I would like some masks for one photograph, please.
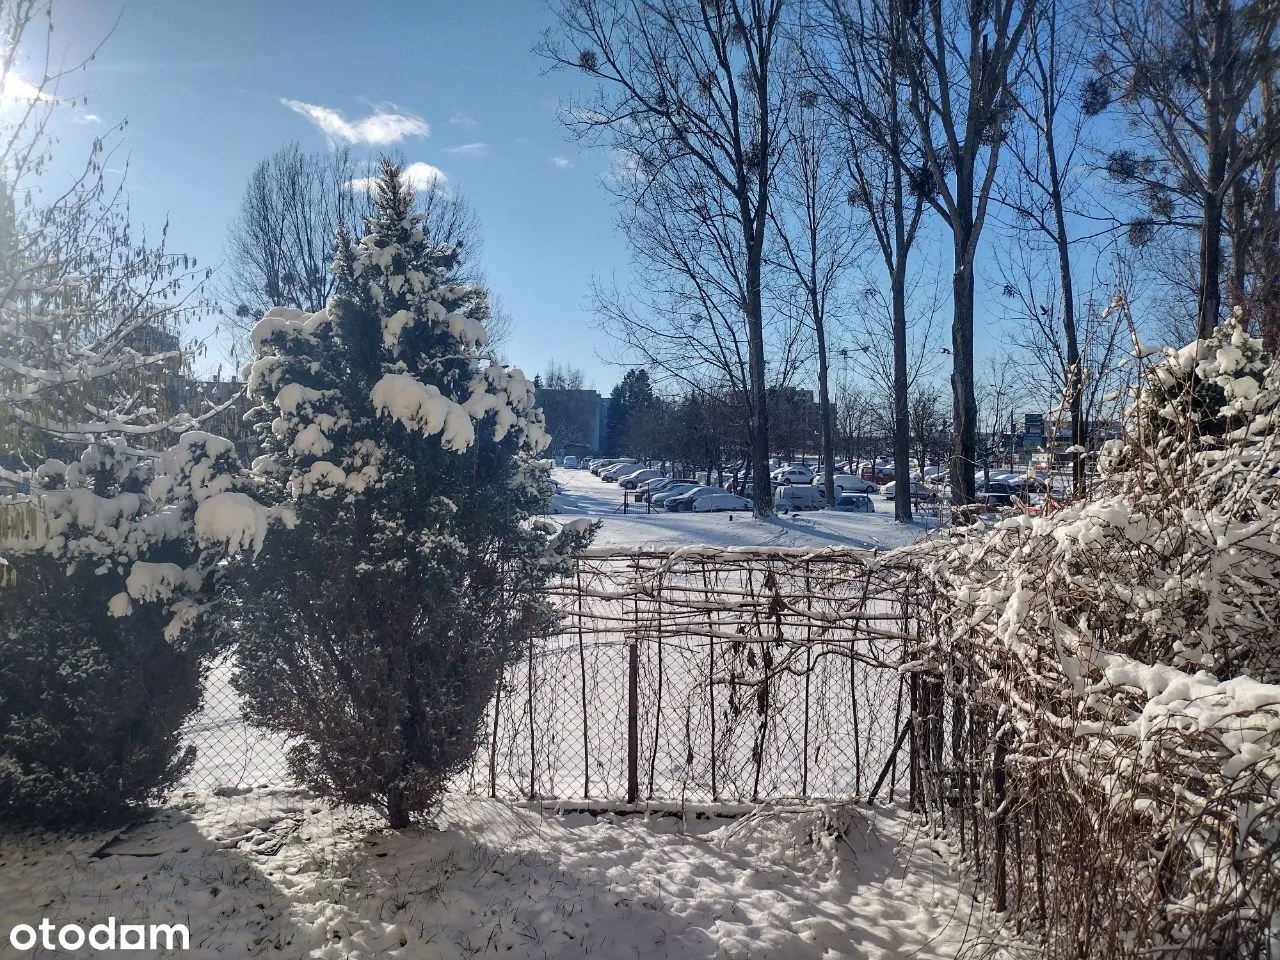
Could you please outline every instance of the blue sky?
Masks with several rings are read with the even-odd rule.
[[[583,368],[589,382],[606,393],[621,375],[610,340],[592,328],[587,295],[592,276],[626,275],[630,256],[602,179],[612,163],[609,152],[572,143],[556,116],[559,102],[574,90],[578,77],[547,73],[531,49],[551,19],[543,0],[391,0],[377,4],[316,0],[55,0],[56,52],[74,61],[106,38],[98,59],[61,89],[62,95],[89,93],[88,108],[61,118],[59,156],[67,167],[79,167],[93,135],[127,117],[128,185],[135,221],[154,232],[169,217],[171,248],[217,265],[248,175],[257,162],[290,141],[322,151],[333,138],[351,140],[354,155],[376,154],[380,136],[409,162],[429,164],[446,174],[448,189],[460,190],[475,207],[481,221],[487,277],[515,321],[506,356],[532,375],[554,360]],[[979,280],[976,341],[979,366],[999,341],[989,310],[1002,308],[989,275]],[[950,271],[950,247],[939,242],[928,259],[926,272],[937,270],[945,291]],[[949,343],[949,308],[944,304],[939,316],[939,344]],[[983,235],[985,258],[1001,229],[993,219]],[[945,393],[948,370],[940,363],[937,382]],[[942,239],[935,221],[929,229],[935,243]]]
[[[411,162],[430,163],[473,203],[481,220],[486,273],[516,322],[508,357],[532,374],[553,359],[581,367],[606,392],[621,372],[596,358],[610,347],[589,325],[586,297],[590,276],[627,268],[627,244],[614,230],[611,200],[599,181],[610,162],[607,152],[582,148],[567,140],[557,117],[557,103],[570,90],[568,76],[547,76],[531,49],[548,20],[545,6],[537,0],[429,0],[365,5],[334,0],[56,0],[55,49],[80,57],[118,25],[89,69],[66,82],[61,93],[89,93],[87,112],[108,124],[127,117],[128,188],[135,220],[154,232],[169,216],[171,248],[216,264],[248,176],[256,162],[293,139],[309,149],[326,149],[327,136],[312,118],[330,118],[330,130],[352,135],[395,128],[395,122],[359,123],[386,113],[418,119],[430,129],[427,137],[413,134],[420,124],[400,123],[407,135],[390,146]],[[59,155],[68,166],[81,163],[88,141],[103,125],[63,119]],[[346,131],[320,109],[289,109],[284,99],[335,112],[353,129]],[[354,143],[353,153],[375,153],[378,148]]]

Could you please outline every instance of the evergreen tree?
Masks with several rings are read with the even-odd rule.
[[[158,457],[141,456],[120,442],[90,444],[74,464],[47,459],[36,472],[30,492],[12,495],[10,509],[0,515],[0,637],[0,819],[80,823],[117,816],[130,806],[160,798],[189,766],[195,752],[182,746],[180,728],[200,703],[202,674],[214,651],[214,620],[200,616],[215,603],[227,553],[260,545],[273,515],[237,486],[250,489],[229,441],[194,430]]]
[[[252,334],[259,356],[248,379],[266,452],[255,464],[278,502],[292,501],[298,523],[270,540],[256,563],[243,567],[235,588],[240,642],[235,682],[255,723],[298,739],[289,756],[292,773],[338,804],[374,804],[398,828],[437,799],[449,780],[467,764],[481,738],[484,710],[509,660],[531,636],[548,627],[551,611],[541,594],[561,551],[585,542],[590,530],[576,529],[553,542],[548,526],[531,518],[545,507],[544,466],[531,459],[548,443],[530,381],[485,352],[485,296],[479,288],[453,282],[454,252],[429,243],[397,166],[384,160],[368,235],[354,244],[338,237],[335,300],[314,315],[279,307],[268,312]]]
[[[656,404],[647,370],[639,368],[627,371],[620,382],[612,389],[606,420],[607,445],[611,453],[635,453],[631,427],[636,419],[652,412]]]

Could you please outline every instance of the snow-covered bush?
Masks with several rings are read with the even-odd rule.
[[[202,671],[213,647],[212,624],[201,624],[200,612],[215,599],[220,562],[232,551],[259,546],[271,513],[244,493],[246,478],[229,441],[192,431],[158,457],[131,451],[122,442],[90,444],[76,463],[48,460],[37,470],[30,493],[10,497],[0,534],[6,584],[0,595],[0,817],[42,820],[88,820],[116,814],[129,805],[156,798],[174,783],[191,758],[179,748],[179,729],[199,703]]]
[[[955,532],[950,543],[918,549],[920,563],[932,584],[926,621],[938,628],[920,653],[923,741],[938,782],[956,782],[948,769],[972,764],[979,780],[970,833],[975,865],[997,891],[1021,885],[1006,901],[1037,920],[1054,955],[1219,957],[1260,955],[1280,933],[1280,570],[1280,367],[1236,315],[1205,340],[1154,355],[1134,398],[1124,439],[1109,443],[1100,460],[1104,476],[1087,497],[1041,517],[1020,515]],[[955,758],[942,760],[949,739]]]
[[[294,775],[337,803],[375,804],[397,828],[436,800],[449,778],[467,763],[481,736],[483,712],[509,659],[551,616],[539,590],[556,568],[561,550],[586,541],[589,530],[555,540],[533,516],[544,506],[543,469],[533,459],[548,443],[530,381],[485,352],[483,292],[451,281],[452,250],[431,246],[397,168],[386,162],[378,182],[378,213],[364,238],[353,244],[340,237],[335,265],[338,294],[326,309],[313,314],[282,308],[269,310],[252,334],[258,356],[247,376],[265,452],[254,465],[280,503],[297,509],[297,527],[271,538],[255,563],[242,563],[235,581],[238,666],[235,682],[255,723],[298,739],[289,757]]]
[[[0,595],[0,779],[0,819],[52,823],[84,823],[114,817],[128,807],[154,801],[170,788],[194,758],[192,749],[182,750],[179,729],[201,702],[201,655],[190,646],[174,646],[163,637],[168,616],[159,604],[148,604],[124,619],[110,614],[107,601],[120,587],[119,577],[100,576],[86,562],[72,566],[45,555],[14,560],[17,577]]]

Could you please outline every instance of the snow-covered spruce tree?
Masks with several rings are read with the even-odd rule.
[[[45,822],[87,822],[118,816],[128,807],[156,799],[173,785],[194,757],[180,745],[180,727],[200,704],[202,674],[214,646],[216,621],[205,622],[200,613],[215,599],[221,562],[230,551],[261,545],[271,513],[237,488],[247,480],[229,441],[192,431],[159,457],[129,450],[122,442],[91,444],[74,464],[48,460],[38,469],[32,489],[0,517],[0,637],[0,819]]]
[[[453,251],[430,245],[397,167],[384,160],[368,235],[354,244],[338,238],[336,297],[315,315],[278,307],[268,312],[252,334],[258,357],[248,377],[266,452],[254,466],[273,486],[277,503],[292,503],[298,519],[235,577],[238,665],[235,680],[254,722],[297,739],[289,758],[294,776],[338,804],[373,804],[398,828],[432,804],[477,748],[485,707],[512,655],[548,622],[551,612],[539,593],[566,550],[585,542],[591,531],[577,530],[553,540],[548,525],[533,518],[545,506],[544,467],[532,459],[548,443],[529,380],[485,353],[484,296],[477,288],[450,282]]]

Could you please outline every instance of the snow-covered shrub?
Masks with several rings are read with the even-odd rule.
[[[1207,339],[1155,356],[1134,399],[1124,439],[1111,442],[1100,461],[1104,476],[1087,497],[1043,517],[1017,516],[956,532],[949,544],[919,548],[919,560],[933,586],[926,620],[938,628],[921,653],[924,742],[937,745],[921,754],[945,783],[949,768],[972,763],[980,777],[969,835],[975,864],[994,890],[1020,888],[1006,898],[1039,924],[1053,955],[1218,957],[1262,955],[1280,929],[1280,632],[1280,366],[1235,316]],[[947,741],[957,756],[943,760]],[[952,708],[946,731],[940,717]]]
[[[6,586],[0,590],[0,799],[0,817],[56,821],[97,819],[158,796],[171,786],[192,758],[179,748],[179,729],[199,704],[202,671],[214,644],[209,625],[202,625],[199,614],[216,596],[219,565],[230,551],[259,545],[270,513],[237,487],[246,479],[228,440],[192,431],[158,457],[131,451],[122,442],[90,444],[76,463],[48,460],[37,470],[30,493],[10,497],[0,534]]]
[[[544,507],[543,469],[533,459],[548,443],[530,381],[485,352],[484,293],[451,280],[453,252],[430,245],[397,168],[387,162],[378,181],[378,213],[364,238],[352,244],[340,237],[335,265],[338,294],[326,309],[313,314],[281,308],[269,310],[252,334],[258,356],[247,376],[265,452],[254,465],[279,502],[297,509],[297,526],[270,539],[256,562],[242,564],[235,581],[238,666],[235,682],[255,723],[298,739],[289,758],[295,776],[335,802],[376,805],[397,828],[436,800],[449,778],[468,763],[480,737],[484,709],[513,653],[546,624],[551,611],[539,593],[565,549],[590,537],[582,530],[555,541],[533,515]]]
[[[163,635],[168,616],[160,604],[147,604],[128,617],[114,617],[108,610],[109,597],[120,589],[120,578],[97,575],[87,563],[75,564],[69,574],[66,563],[43,555],[14,561],[17,579],[0,594],[0,780],[0,820],[85,823],[113,817],[128,807],[157,800],[195,759],[192,749],[181,749],[179,730],[201,701],[201,658],[193,648],[171,645]]]

